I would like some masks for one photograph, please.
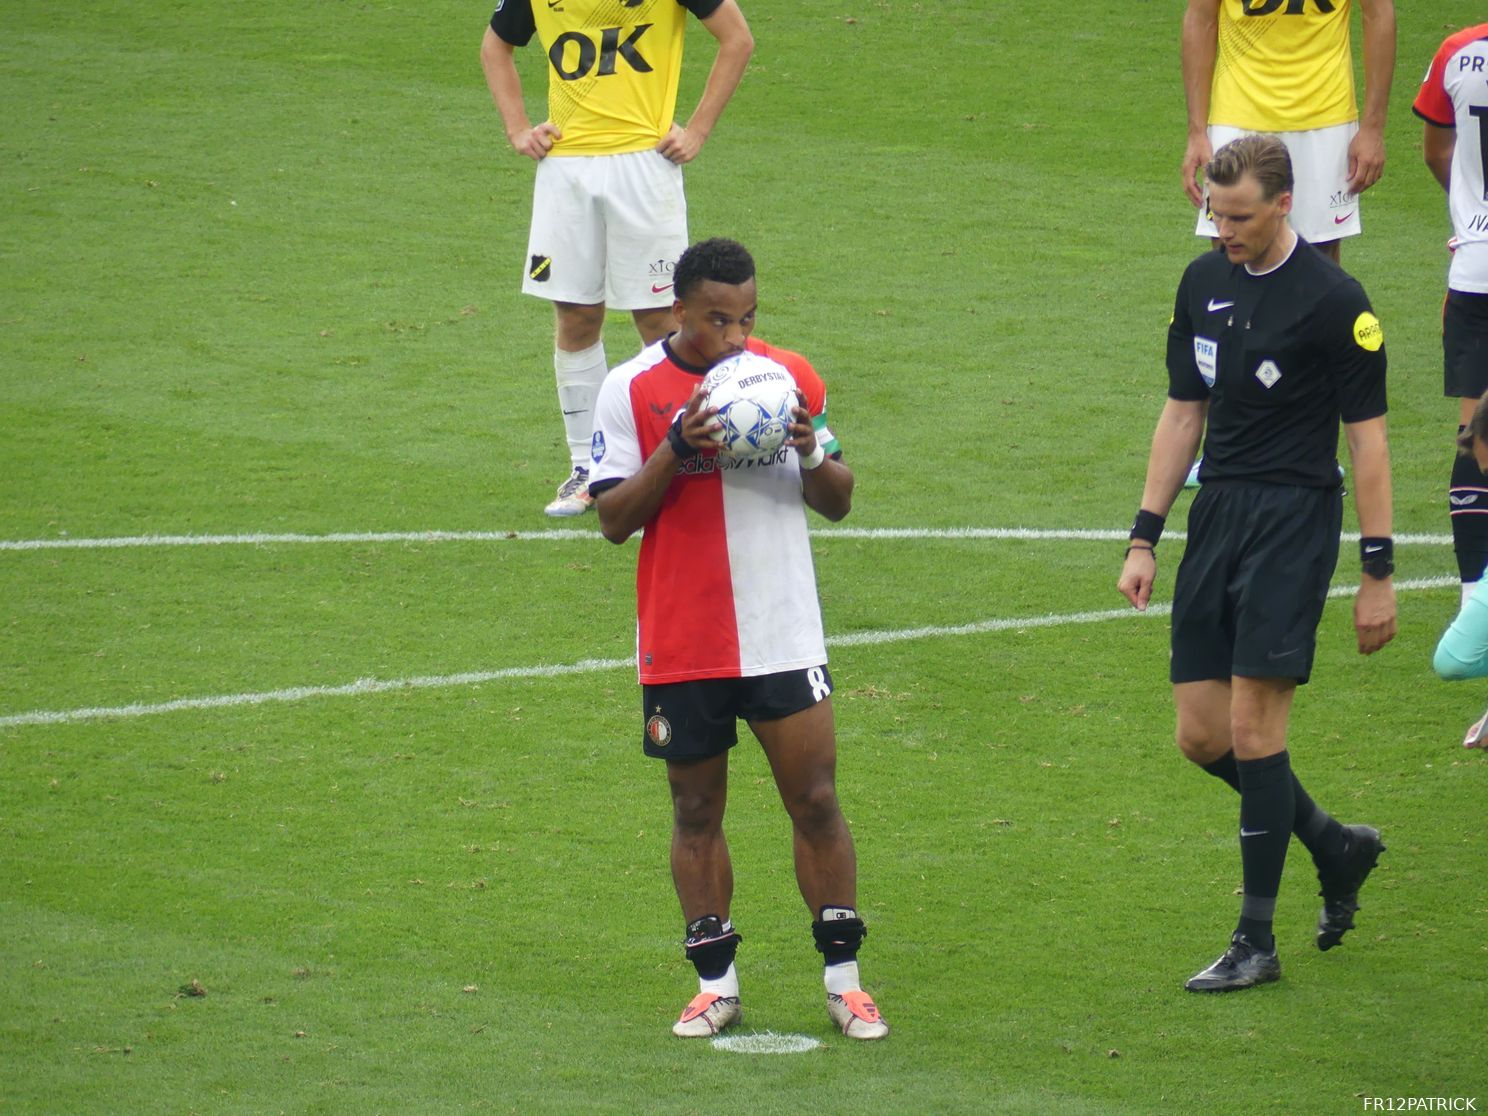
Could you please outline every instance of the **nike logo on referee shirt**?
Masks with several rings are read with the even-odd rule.
[[[1207,306],[1208,312],[1212,313],[1235,306],[1234,300],[1220,301],[1209,299]]]

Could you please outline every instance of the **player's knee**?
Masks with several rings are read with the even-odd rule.
[[[832,829],[840,822],[841,814],[834,783],[829,780],[819,780],[787,797],[786,805],[793,822],[798,829],[809,834],[823,833]]]
[[[673,794],[673,806],[674,828],[680,833],[690,836],[711,834],[721,829],[724,804],[722,796],[704,791],[678,791]]]
[[[569,303],[555,303],[556,330],[555,339],[558,348],[568,351],[578,351],[587,349],[598,343],[602,334],[606,308],[603,304],[593,305]]]
[[[1433,667],[1440,678],[1449,681],[1459,681],[1472,677],[1468,665],[1448,652],[1444,645],[1445,641],[1436,648],[1433,661]]]
[[[1228,733],[1220,733],[1202,725],[1185,724],[1180,721],[1175,739],[1177,746],[1186,759],[1201,766],[1205,766],[1214,762],[1231,750],[1231,742]]]
[[[1284,737],[1278,742],[1274,729],[1255,720],[1241,716],[1236,718],[1231,728],[1233,748],[1237,759],[1242,760],[1264,758],[1280,750],[1279,745],[1284,747]]]

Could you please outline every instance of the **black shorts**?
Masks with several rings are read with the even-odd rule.
[[[708,679],[642,687],[644,724],[643,747],[647,756],[674,761],[700,760],[719,755],[737,744],[737,720],[764,721],[782,719],[824,700],[833,691],[830,675],[825,664],[816,667],[747,678]]]
[[[1488,390],[1488,294],[1462,292],[1448,289],[1443,311],[1444,393],[1446,397],[1479,398]]]
[[[1174,683],[1247,677],[1294,679],[1299,685],[1307,682],[1313,661],[1316,633],[1338,557],[1342,512],[1342,490],[1231,482],[1203,484],[1189,511],[1187,547],[1176,576],[1173,598],[1170,677]]]

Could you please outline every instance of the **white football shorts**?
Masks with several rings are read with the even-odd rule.
[[[588,305],[603,303],[615,309],[630,310],[670,307],[672,300],[672,274],[677,258],[687,246],[687,223],[682,168],[652,149],[634,152],[588,156],[548,156],[537,163],[523,292],[550,300]]]
[[[1310,243],[1322,243],[1357,235],[1362,231],[1359,198],[1348,189],[1348,147],[1358,129],[1356,121],[1321,129],[1274,133],[1287,147],[1292,160],[1295,185],[1290,222],[1294,230]],[[1208,134],[1213,150],[1241,136],[1254,133],[1247,130],[1221,125],[1209,125]],[[1200,209],[1195,234],[1213,238],[1218,231],[1209,217],[1206,190],[1205,203]]]

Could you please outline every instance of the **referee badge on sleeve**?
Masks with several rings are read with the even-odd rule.
[[[1195,336],[1193,340],[1194,357],[1196,365],[1206,385],[1213,388],[1216,378],[1218,346],[1216,340]]]
[[[1356,343],[1359,347],[1371,352],[1379,351],[1383,343],[1383,335],[1381,323],[1371,312],[1366,311],[1359,314],[1353,325],[1353,336]]]

